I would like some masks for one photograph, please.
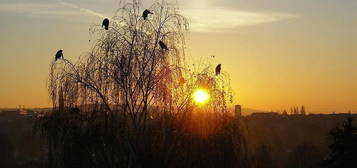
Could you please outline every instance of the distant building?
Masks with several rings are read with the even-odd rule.
[[[235,105],[235,116],[238,117],[242,116],[242,110],[241,105]]]

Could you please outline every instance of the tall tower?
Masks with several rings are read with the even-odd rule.
[[[235,105],[235,115],[236,117],[240,117],[242,114],[241,109],[242,111],[241,106],[242,105]]]

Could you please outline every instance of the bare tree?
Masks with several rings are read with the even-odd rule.
[[[109,31],[98,30],[93,29],[100,34],[91,52],[75,64],[67,60],[60,63],[61,68],[56,62],[52,63],[49,85],[50,94],[55,106],[59,104],[61,94],[63,94],[65,106],[73,106],[94,104],[96,103],[103,104],[108,112],[111,112],[117,108],[130,115],[134,120],[142,120],[141,112],[146,115],[149,106],[154,105],[173,105],[179,101],[173,102],[174,91],[173,89],[178,83],[178,78],[183,75],[182,70],[184,69],[181,65],[183,59],[185,39],[184,38],[185,33],[188,29],[188,23],[184,17],[179,14],[179,12],[175,6],[164,1],[152,5],[150,9],[154,14],[147,20],[142,19],[142,11],[140,1],[136,1],[126,4],[116,12]],[[162,50],[158,44],[160,40],[163,41],[169,46],[169,51]]]
[[[39,125],[43,133],[48,137],[50,153],[49,160],[63,160],[68,159],[74,162],[68,155],[86,156],[89,160],[91,167],[105,164],[105,167],[139,167],[149,163],[155,167],[167,167],[171,162],[175,162],[177,167],[188,167],[192,162],[180,160],[193,153],[190,148],[192,138],[187,137],[193,127],[198,128],[201,135],[220,134],[219,138],[226,138],[230,140],[228,144],[222,142],[222,145],[232,145],[229,155],[240,155],[239,150],[244,148],[243,138],[239,133],[239,124],[233,122],[229,117],[227,102],[232,99],[232,94],[229,84],[229,76],[223,73],[217,77],[211,64],[203,64],[203,68],[195,69],[189,66],[185,61],[185,37],[189,25],[185,17],[181,15],[176,5],[169,3],[165,0],[153,4],[149,9],[153,13],[145,19],[142,16],[144,11],[140,0],[134,0],[130,3],[124,3],[110,20],[109,30],[104,30],[97,26],[90,30],[98,37],[89,53],[85,54],[75,63],[65,59],[52,62],[50,71],[48,87],[55,113],[43,118]],[[204,108],[195,106],[192,100],[192,94],[195,89],[201,87],[209,91],[211,98],[208,104]],[[66,115],[70,108],[77,108],[81,110],[79,115]],[[156,153],[158,158],[154,164],[152,153]],[[164,49],[160,46],[160,42],[165,43],[168,49]],[[84,146],[80,148],[75,145],[76,141]],[[67,141],[58,141],[63,138]],[[197,118],[197,113],[202,113]],[[234,157],[235,161],[240,160]]]
[[[118,9],[111,22],[110,31],[105,31],[101,29],[92,29],[98,33],[99,37],[91,51],[76,63],[65,60],[61,62],[53,62],[50,70],[49,87],[49,92],[55,107],[72,107],[76,106],[92,108],[97,107],[104,108],[105,113],[121,112],[129,115],[135,124],[143,122],[147,119],[150,107],[161,107],[157,109],[175,114],[185,111],[191,104],[191,95],[193,90],[198,87],[205,87],[210,91],[212,98],[210,105],[212,112],[227,112],[226,102],[233,96],[228,83],[224,76],[215,77],[210,64],[198,71],[192,71],[185,63],[185,35],[188,29],[188,22],[179,12],[175,5],[164,1],[152,5],[149,10],[155,13],[146,20],[142,18],[141,2],[136,0],[131,3],[124,4],[122,8]],[[163,41],[168,45],[169,51],[159,47],[159,41]],[[185,82],[181,83],[182,77]]]

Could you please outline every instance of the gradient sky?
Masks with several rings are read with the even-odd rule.
[[[357,0],[210,0],[178,0],[184,15],[188,17],[191,25],[191,31],[187,37],[188,45],[187,57],[193,60],[204,57],[215,55],[214,63],[222,63],[222,70],[230,74],[232,86],[236,94],[237,102],[247,108],[266,110],[277,110],[288,109],[292,106],[305,105],[309,112],[321,113],[357,111]],[[48,97],[46,83],[49,67],[55,52],[59,49],[63,49],[65,57],[74,61],[83,53],[89,50],[92,45],[87,41],[92,38],[88,30],[90,26],[101,24],[101,16],[111,16],[120,2],[117,0],[0,0],[0,107],[16,107],[21,104],[30,107],[46,107],[51,105]],[[152,0],[144,0],[144,7],[148,8]]]

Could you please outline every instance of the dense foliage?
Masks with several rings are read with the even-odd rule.
[[[335,128],[331,130],[330,135],[333,139],[333,142],[329,147],[331,151],[329,156],[327,160],[325,160],[323,165],[326,167],[333,168],[340,168],[342,167],[347,168],[351,168],[356,167],[357,161],[356,163],[357,153],[357,129],[356,125],[354,125],[352,117],[351,119],[350,117],[347,121],[343,122],[342,126],[338,127]]]

